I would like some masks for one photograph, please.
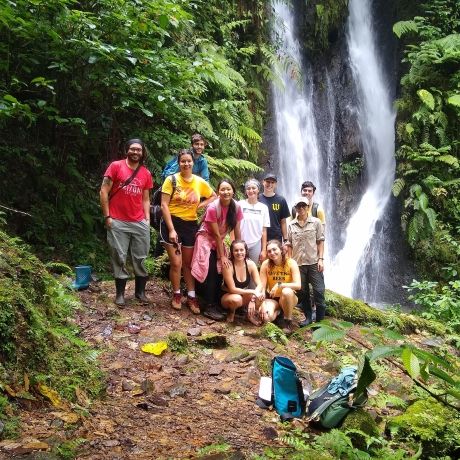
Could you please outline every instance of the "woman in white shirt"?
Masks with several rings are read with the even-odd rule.
[[[259,182],[255,179],[249,179],[245,184],[245,191],[247,199],[239,201],[244,217],[241,223],[241,239],[245,241],[249,250],[249,258],[257,264],[263,262],[266,258],[267,228],[270,227],[270,220],[268,208],[265,204],[261,203],[258,199],[260,188]]]

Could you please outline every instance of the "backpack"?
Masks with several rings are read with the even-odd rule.
[[[283,421],[289,420],[295,417],[303,417],[305,410],[305,397],[303,391],[302,384],[298,375],[296,366],[289,358],[282,356],[276,356],[272,361],[272,387],[271,400],[263,400],[259,398],[257,401],[258,407],[267,408],[272,405]]]
[[[320,425],[325,428],[333,428],[338,426],[351,411],[364,406],[368,398],[367,387],[374,380],[376,376],[370,365],[368,358],[366,356],[364,366],[358,379],[357,367],[349,367],[343,368],[339,374],[321,388],[312,393],[309,397],[307,402],[306,415],[307,421],[319,422]]]
[[[161,191],[162,187],[160,187],[153,193],[152,200],[150,206],[150,225],[159,231],[162,217],[161,204]],[[174,174],[168,177],[171,177],[172,187],[173,188],[171,198],[174,193],[176,188],[176,178]]]

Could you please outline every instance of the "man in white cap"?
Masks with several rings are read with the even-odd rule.
[[[299,266],[301,277],[301,290],[298,294],[306,319],[299,324],[301,327],[312,323],[312,314],[311,301],[309,293],[309,282],[312,285],[314,301],[316,306],[316,321],[324,320],[325,308],[324,293],[325,289],[323,273],[324,267],[324,227],[319,219],[308,214],[310,200],[306,197],[300,196],[295,203],[295,208],[297,215],[290,223],[288,227],[288,245],[291,257],[296,261]]]

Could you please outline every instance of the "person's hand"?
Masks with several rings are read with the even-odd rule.
[[[266,250],[262,250],[260,253],[259,258],[259,262],[262,263],[267,257]]]
[[[222,256],[221,258],[221,262],[223,267],[230,268],[232,264],[231,263],[227,256]]]
[[[270,297],[273,298],[278,290],[281,286],[281,285],[277,283],[277,284],[274,285],[270,291],[269,294]]]
[[[265,293],[263,292],[264,291],[260,292],[256,290],[254,290],[254,294],[257,300],[261,302],[265,299]]]
[[[106,229],[111,229],[112,227],[112,219],[113,218],[109,217],[105,219],[105,223],[104,224]]]
[[[317,267],[318,272],[323,272],[324,270],[324,260],[321,258],[318,260]]]
[[[178,236],[175,230],[171,230],[169,233],[169,242],[172,243],[178,243]]]

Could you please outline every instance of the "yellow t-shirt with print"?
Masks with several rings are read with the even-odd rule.
[[[212,195],[213,190],[207,182],[199,176],[193,175],[192,176],[190,181],[185,180],[179,173],[175,174],[176,182],[176,187],[172,195],[173,189],[171,178],[170,176],[165,179],[161,191],[166,194],[171,195],[172,193],[171,199],[169,204],[169,208],[171,215],[187,221],[197,221],[197,208],[200,202],[201,197],[208,198]]]
[[[267,277],[268,293],[278,282],[283,283],[291,283],[292,281],[291,258],[286,258],[284,265],[282,265],[270,267],[269,260],[264,261],[267,265]],[[281,297],[281,289],[278,288],[274,296],[275,297]]]

